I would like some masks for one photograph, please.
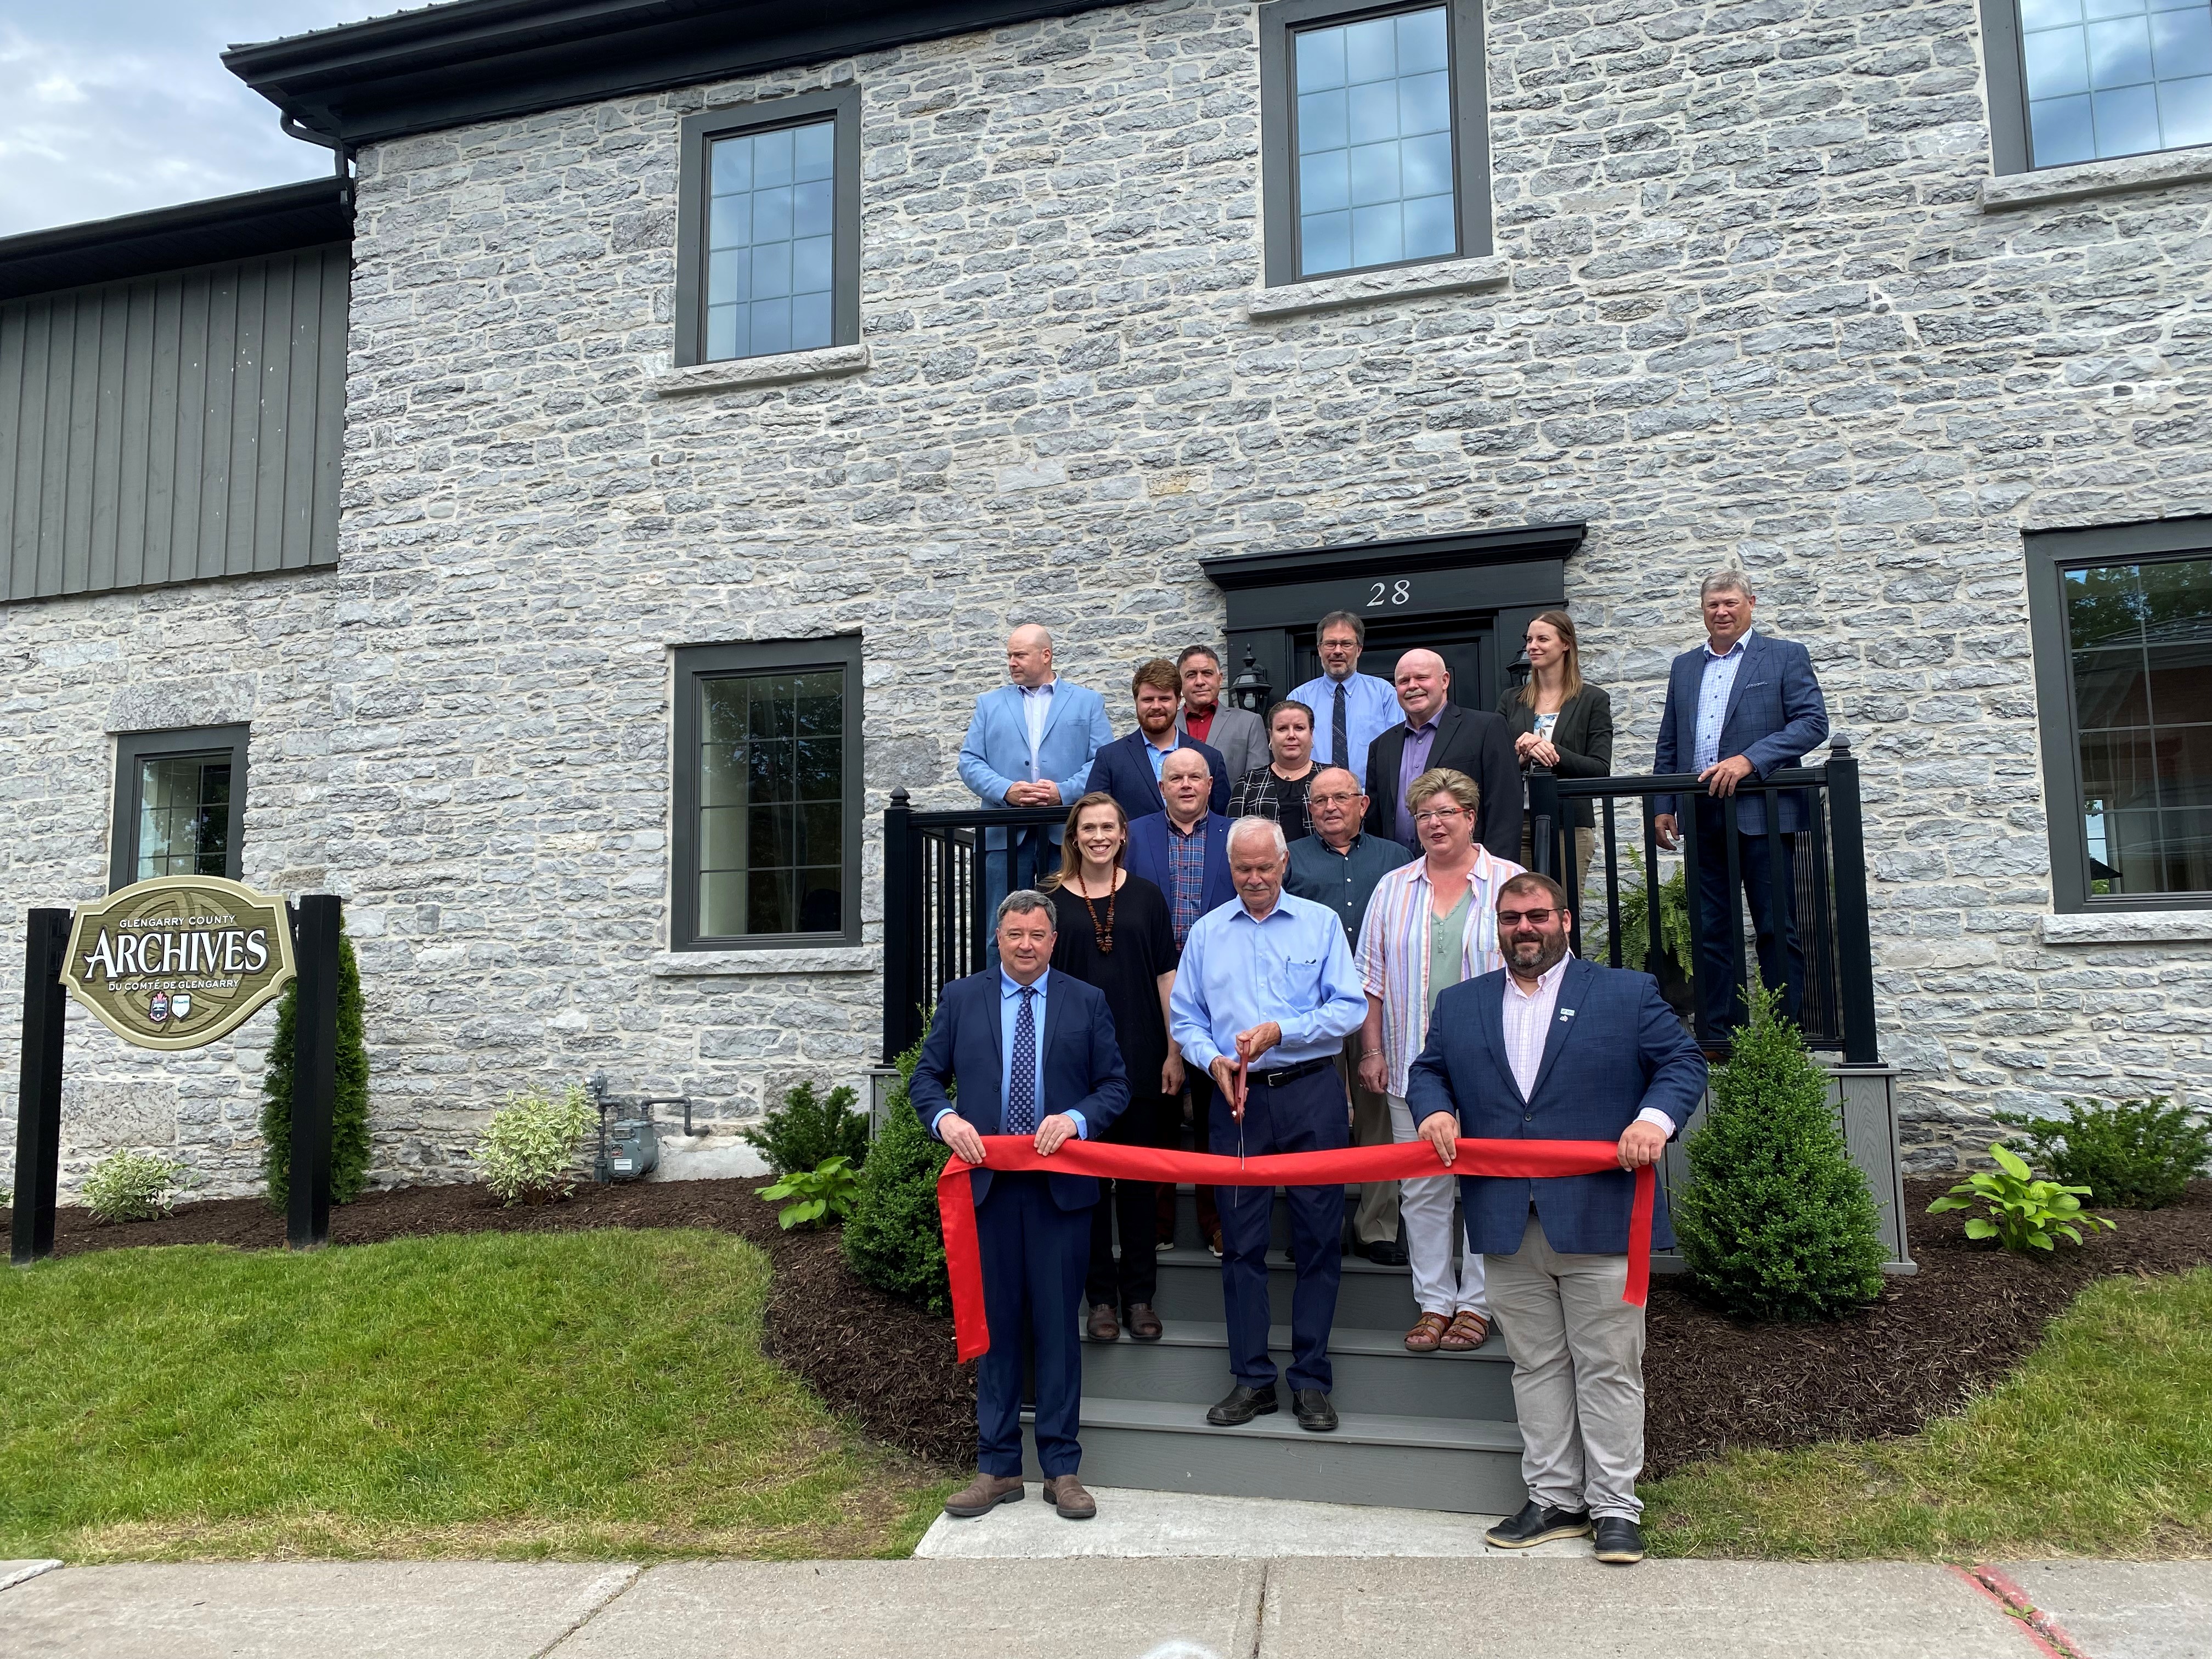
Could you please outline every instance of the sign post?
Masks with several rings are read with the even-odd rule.
[[[34,908],[29,912],[26,952],[18,1124],[12,1216],[11,1261],[21,1267],[52,1254],[55,1225],[65,1000],[61,979],[71,915],[67,909]]]
[[[33,909],[29,913],[11,1259],[19,1267],[52,1255],[54,1238],[66,992],[126,1043],[158,1050],[196,1049],[225,1036],[276,996],[298,971],[301,979],[293,1113],[289,1240],[297,1249],[322,1243],[327,1238],[331,1137],[335,1080],[341,900],[331,895],[306,896],[300,906],[298,954],[286,903],[226,878],[184,875],[139,882],[71,910]]]
[[[303,896],[297,908],[298,979],[287,1225],[288,1245],[296,1249],[319,1247],[327,1242],[330,1200],[331,1147],[334,1108],[341,900],[331,895]]]

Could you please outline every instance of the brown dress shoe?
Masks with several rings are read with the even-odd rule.
[[[945,1499],[944,1512],[956,1518],[976,1518],[1000,1504],[1019,1501],[1024,1497],[1024,1484],[1018,1477],[997,1477],[980,1473],[969,1485]]]
[[[1076,1520],[1093,1518],[1097,1512],[1096,1501],[1073,1474],[1046,1480],[1043,1490],[1044,1497],[1054,1504],[1057,1514],[1063,1518]]]
[[[1136,1303],[1130,1305],[1127,1311],[1128,1334],[1134,1341],[1151,1342],[1161,1340],[1164,1328],[1159,1317],[1150,1304]]]
[[[1119,1340],[1120,1328],[1114,1309],[1107,1304],[1092,1304],[1087,1319],[1085,1328],[1086,1339],[1094,1342],[1112,1342]]]

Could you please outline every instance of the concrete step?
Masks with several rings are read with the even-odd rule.
[[[1482,1348],[1466,1352],[1415,1354],[1403,1347],[1402,1331],[1335,1327],[1328,1347],[1334,1378],[1333,1398],[1339,1409],[1396,1416],[1478,1419],[1509,1422],[1515,1419],[1510,1356],[1495,1330]],[[1164,1334],[1157,1343],[1139,1344],[1125,1336],[1115,1344],[1083,1344],[1085,1395],[1208,1405],[1227,1392],[1232,1380],[1227,1357],[1225,1323],[1217,1321],[1164,1320]],[[1269,1347],[1279,1365],[1287,1365],[1292,1336],[1289,1326],[1270,1329]]]
[[[1205,1406],[1188,1402],[1086,1395],[1082,1413],[1083,1478],[1087,1485],[1307,1500],[1480,1514],[1510,1514],[1524,1501],[1519,1431],[1511,1422],[1343,1412],[1337,1431],[1320,1435],[1300,1430],[1288,1408],[1237,1429],[1217,1429],[1204,1422]],[[1025,1455],[1030,1478],[1040,1478],[1031,1431],[1024,1423]]]
[[[1345,1255],[1334,1321],[1339,1327],[1405,1331],[1419,1316],[1407,1268],[1380,1266],[1359,1256]],[[1176,1249],[1158,1252],[1158,1285],[1154,1304],[1164,1320],[1219,1320],[1223,1317],[1221,1262],[1207,1250]],[[1271,1320],[1288,1325],[1296,1267],[1287,1254],[1278,1250],[1268,1256]]]

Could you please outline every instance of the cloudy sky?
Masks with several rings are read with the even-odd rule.
[[[260,41],[405,9],[410,0],[0,0],[0,236],[325,175],[332,165],[328,152],[283,136],[275,108],[222,68],[218,53],[228,44]]]

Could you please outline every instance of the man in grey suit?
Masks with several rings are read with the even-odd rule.
[[[1221,755],[1232,781],[1271,762],[1267,732],[1260,714],[1219,702],[1224,672],[1218,654],[1207,645],[1187,647],[1176,661],[1182,680],[1182,704],[1176,728]]]

